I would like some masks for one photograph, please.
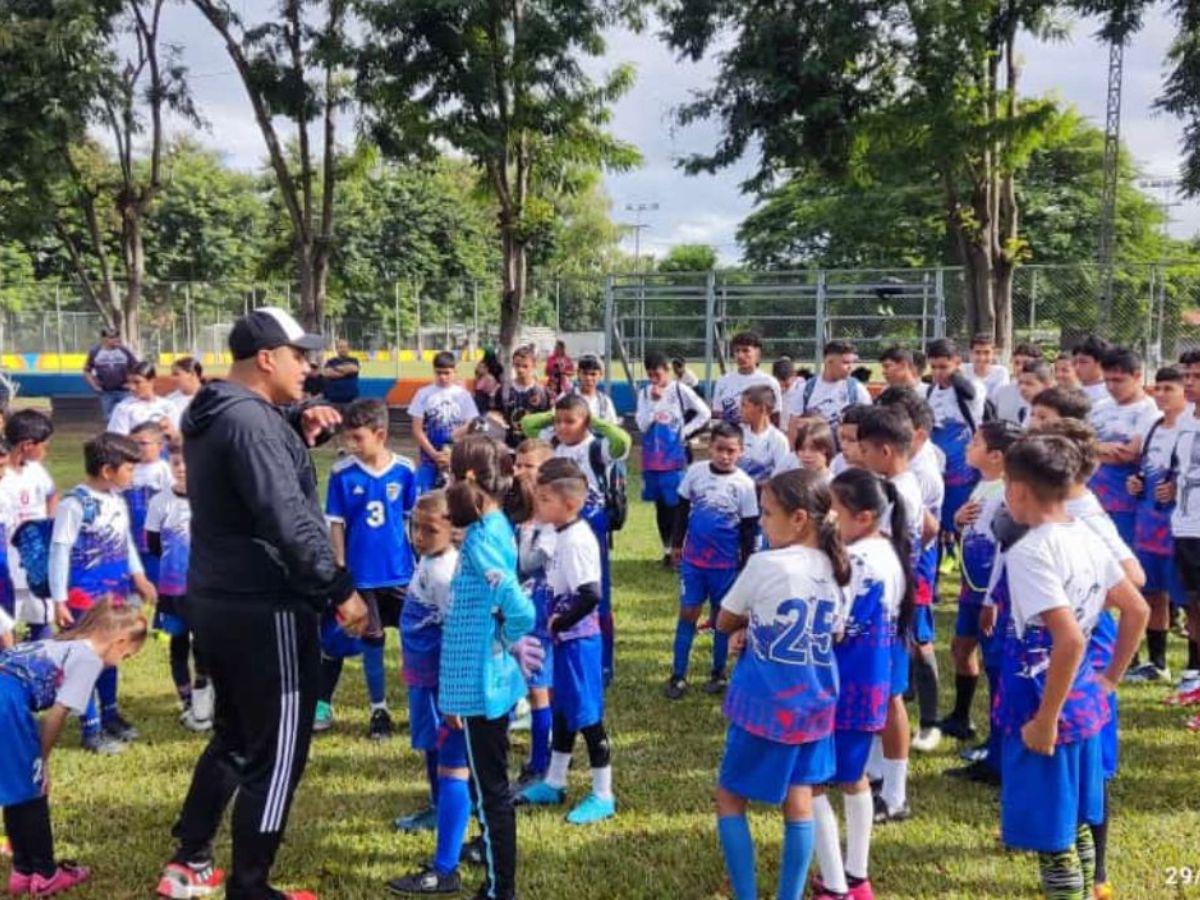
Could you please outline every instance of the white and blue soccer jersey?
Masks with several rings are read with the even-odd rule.
[[[129,593],[131,574],[142,574],[143,570],[132,535],[127,505],[120,495],[80,485],[65,495],[56,511],[51,540],[53,544],[70,546],[69,569],[64,580],[51,572],[51,583],[55,601],[65,601],[73,610],[84,611],[108,595],[124,602]]]
[[[961,554],[964,576],[964,598],[969,592],[971,601],[981,602],[990,582],[999,546],[991,526],[997,513],[1004,505],[1004,481],[1001,479],[978,481],[969,497],[969,502],[979,502],[981,511],[975,520],[961,529]]]
[[[1101,443],[1125,444],[1136,438],[1144,441],[1153,426],[1162,416],[1152,398],[1144,397],[1134,403],[1118,404],[1110,398],[1098,401],[1093,406],[1089,419]],[[1128,476],[1137,474],[1137,463],[1101,463],[1089,485],[1105,510],[1111,513],[1134,513],[1137,500],[1125,489]]]
[[[345,528],[346,562],[358,589],[390,587],[409,584],[414,570],[413,553],[407,537],[406,524],[416,499],[416,479],[412,462],[404,456],[395,455],[382,471],[372,471],[357,457],[347,457],[335,464],[331,472],[327,494],[326,513],[330,521],[341,523]]]
[[[587,479],[588,489],[586,508],[603,508],[605,504],[604,492],[596,468],[593,464],[591,445],[598,441],[600,446],[599,461],[606,473],[617,459],[611,453],[609,441],[590,432],[578,443],[570,445],[557,441],[552,428],[542,430],[541,437],[553,444],[554,457],[568,459],[577,465]]]
[[[146,533],[159,533],[161,545],[161,554],[158,573],[157,589],[162,596],[178,597],[186,595],[188,564],[189,566],[191,509],[187,496],[170,489],[159,493],[151,500],[145,521]]]
[[[437,688],[443,623],[452,601],[451,584],[458,565],[459,552],[451,545],[440,554],[423,556],[418,564],[409,586],[402,610],[400,628],[403,653],[403,674],[408,687]]]
[[[919,557],[922,551],[922,528],[925,509],[920,484],[915,474],[909,469],[889,479],[895,487],[900,498],[904,503],[907,523],[911,545],[910,554],[910,562],[915,572]],[[890,536],[891,510],[881,522],[881,532]]]
[[[732,424],[741,424],[740,406],[743,392],[750,387],[761,384],[769,386],[773,391],[776,411],[783,415],[783,401],[782,394],[778,381],[771,375],[757,370],[746,374],[737,371],[729,372],[719,378],[714,388],[712,403],[712,415]]]
[[[473,398],[465,388],[456,384],[441,388],[436,384],[428,384],[418,390],[408,410],[412,418],[421,420],[427,440],[439,451],[452,441],[453,433],[459,427],[477,418],[479,414]],[[430,464],[435,462],[422,454],[422,462]]]
[[[664,389],[659,397],[655,398],[649,385],[643,386],[638,393],[636,415],[636,423],[642,435],[642,451],[643,471],[660,472],[676,471],[687,467],[687,439],[706,426],[710,417],[709,408],[691,388],[675,381]],[[690,411],[695,413],[689,421],[686,417]]]
[[[790,450],[786,436],[780,430],[769,424],[762,432],[756,433],[746,424],[741,425],[744,449],[737,465],[758,485],[764,484],[776,474],[795,467],[795,460]]]
[[[823,418],[835,433],[844,409],[850,405],[868,404],[872,402],[868,389],[854,377],[829,382],[819,374],[806,383],[798,406],[793,408],[792,415]]]
[[[684,562],[700,568],[737,568],[740,561],[740,524],[743,519],[756,517],[759,513],[756,488],[749,476],[739,468],[726,473],[714,471],[709,462],[698,462],[689,467],[679,487],[679,496],[690,503],[690,512],[682,557]]]
[[[150,502],[154,496],[172,488],[174,481],[168,462],[160,459],[150,463],[135,463],[131,486],[122,492],[129,509],[132,532],[140,552],[144,556],[148,551],[145,525]]]
[[[995,364],[988,365],[986,372],[976,372],[974,365],[970,361],[962,364],[960,368],[963,374],[967,377],[983,383],[985,387],[988,399],[992,398],[998,389],[1010,382],[1010,376],[1008,370],[1003,365]]]
[[[940,520],[945,499],[945,483],[944,479],[945,457],[932,441],[927,441],[910,460],[910,469],[917,479],[921,492],[923,505],[935,518]]]
[[[974,395],[972,400],[963,400],[971,421],[964,415],[954,386],[931,385],[927,391],[927,399],[935,417],[932,439],[946,456],[945,482],[951,485],[962,485],[972,483],[979,475],[966,461],[967,449],[975,429],[982,423],[987,394],[984,384],[977,380],[972,380]]]
[[[546,564],[545,577],[550,597],[550,617],[568,613],[579,601],[579,590],[588,583],[599,589],[602,579],[600,549],[593,532],[584,520],[578,519],[557,532],[553,554]],[[600,634],[599,611],[593,610],[575,624],[558,635],[559,643]]]

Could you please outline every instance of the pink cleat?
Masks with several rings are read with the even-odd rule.
[[[874,900],[873,888],[869,879],[865,879],[855,885],[851,886],[847,896],[852,900]]]
[[[19,873],[14,870],[10,872],[7,889],[8,894],[12,896],[23,896],[29,894],[33,876]]]
[[[65,892],[89,880],[91,873],[88,867],[75,864],[70,862],[62,861],[53,875],[48,878],[39,874],[32,875],[28,895],[35,897],[46,897]]]
[[[284,892],[284,896],[285,900],[318,900],[317,894],[310,891],[301,890],[297,891]]]
[[[209,896],[215,893],[223,882],[224,874],[222,870],[214,867],[211,863],[198,868],[190,865],[174,862],[167,865],[157,887],[157,896],[176,900],[190,900]]]

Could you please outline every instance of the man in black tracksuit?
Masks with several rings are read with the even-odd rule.
[[[215,893],[222,876],[213,866],[212,842],[229,799],[237,790],[232,819],[232,865],[225,894],[229,900],[274,900],[307,895],[279,893],[268,885],[269,874],[286,822],[292,797],[306,764],[319,685],[319,615],[331,603],[348,631],[360,631],[366,612],[347,570],[336,565],[317,495],[317,477],[306,447],[339,419],[329,407],[284,406],[299,399],[308,365],[303,352],[320,346],[321,338],[305,334],[292,317],[278,309],[259,309],[237,321],[229,339],[235,362],[227,380],[209,384],[198,393],[182,420],[192,534],[187,605],[195,639],[208,664],[216,695],[213,737],[200,758],[174,834],[180,844],[159,885],[160,896],[193,897]]]

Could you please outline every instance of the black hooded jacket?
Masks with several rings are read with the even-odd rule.
[[[350,572],[336,564],[318,498],[318,481],[308,450],[298,430],[300,408],[280,409],[238,383],[218,381],[205,386],[195,397],[181,420],[189,497],[192,513],[188,593],[194,597],[216,597],[279,605],[302,603],[318,610],[345,601],[354,590]]]

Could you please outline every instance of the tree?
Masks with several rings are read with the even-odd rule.
[[[559,172],[571,165],[625,169],[639,161],[637,151],[608,134],[609,105],[631,87],[633,70],[623,65],[597,83],[583,69],[582,58],[600,56],[605,50],[604,29],[619,23],[636,24],[636,0],[414,0],[361,0],[359,8],[370,30],[358,67],[360,96],[367,104],[371,130],[387,154],[399,158],[430,155],[439,142],[457,149],[481,170],[497,204],[502,263],[499,343],[506,354],[515,343],[528,282],[528,252],[532,233],[547,202],[539,176],[547,165]]]
[[[703,244],[680,244],[671,248],[657,266],[658,272],[671,273],[679,272],[684,273],[706,272],[715,270],[717,265],[717,254],[713,247]]]
[[[301,320],[310,331],[323,329],[330,250],[332,246],[336,173],[335,114],[343,102],[338,73],[348,54],[345,33],[346,0],[279,0],[276,17],[249,28],[225,0],[192,0],[220,37],[240,78],[267,148],[269,165],[292,230],[292,248],[298,280]],[[293,168],[275,125],[276,116],[289,119],[297,133],[297,161]],[[310,126],[319,119],[321,127],[320,155],[313,147]],[[320,24],[314,24],[306,14],[311,5]]]

